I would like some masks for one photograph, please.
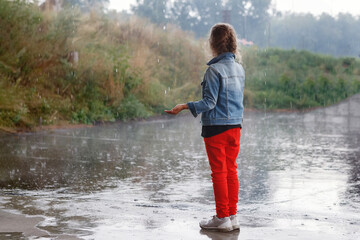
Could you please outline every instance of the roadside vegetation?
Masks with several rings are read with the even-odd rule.
[[[37,6],[21,1],[12,1],[0,0],[0,126],[4,127],[25,129],[40,125],[57,124],[66,122],[90,124],[99,121],[111,121],[147,117],[159,113],[181,99],[185,101],[195,98],[199,84],[199,79],[204,69],[204,53],[199,41],[174,26],[169,26],[165,29],[138,18],[118,15],[108,15],[98,12],[82,13],[78,10],[69,8],[57,13],[40,11]]]
[[[260,109],[294,109],[303,110],[309,108],[332,105],[354,94],[360,93],[360,60],[351,57],[337,58],[329,56],[316,54],[305,51],[273,49],[258,50],[253,48],[244,50],[244,63],[247,75],[246,80],[245,106]]]
[[[171,107],[178,102],[185,102],[200,98],[201,94],[200,82],[209,57],[203,40],[196,39],[191,32],[185,32],[173,25],[156,25],[146,20],[124,14],[95,12],[85,13],[75,8],[64,9],[58,13],[40,10],[36,5],[22,1],[12,1],[0,0],[0,127],[4,129],[31,129],[40,125],[50,125],[82,123],[89,124],[101,121],[110,121],[143,118],[162,113],[165,108]],[[272,49],[261,50],[254,47],[241,49],[246,73],[245,105],[249,108],[266,109],[301,109],[332,104],[360,91],[360,62],[354,58],[336,58],[314,54],[303,51]]]

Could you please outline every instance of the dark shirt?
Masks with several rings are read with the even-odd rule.
[[[230,129],[237,128],[241,128],[241,124],[237,124],[239,125],[216,125],[206,126],[202,126],[202,131],[201,136],[205,138],[211,137],[217,135],[226,131]]]

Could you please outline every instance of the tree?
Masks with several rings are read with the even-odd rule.
[[[94,8],[94,9],[98,9],[103,10],[105,6],[105,5],[109,3],[109,0],[63,0],[63,5],[66,7],[71,7],[78,6],[83,12],[87,12]]]
[[[271,21],[271,30],[272,34],[271,45],[286,48],[290,48],[305,49],[313,51],[317,48],[316,32],[320,30],[316,28],[316,20],[314,16],[310,14],[301,15],[295,14],[290,15],[286,14],[278,17],[273,17]]]
[[[198,37],[205,37],[209,31],[210,27],[216,23],[226,21],[228,13],[230,13],[229,23],[233,25],[239,34],[245,38],[249,36],[252,41],[255,38],[262,38],[256,42],[263,44],[266,39],[263,34],[268,22],[269,18],[268,10],[270,6],[270,0],[243,0],[245,1],[233,0],[224,1],[222,0],[178,0],[173,2],[169,0],[137,0],[137,4],[132,9],[136,15],[148,18],[155,23],[159,24],[171,21],[179,25],[182,29],[194,31]]]
[[[195,26],[194,27],[196,35],[200,37],[206,36],[209,31],[211,26],[212,26],[216,23],[222,21],[222,8],[223,10],[222,0],[194,0],[193,3],[195,7],[195,12],[198,17],[198,21],[197,21]]]
[[[358,24],[359,23],[359,19],[355,19],[352,15],[348,14],[340,14],[338,15],[337,24],[338,38],[336,55],[351,55],[355,54],[355,55],[360,53],[359,40],[360,42],[360,33],[358,32],[360,28]]]
[[[159,24],[167,23],[168,19],[166,15],[167,11],[167,5],[169,1],[170,0],[136,0],[137,4],[134,6],[132,6],[132,9],[135,14],[139,16],[147,18],[154,23]]]
[[[268,11],[269,10],[271,1],[269,0],[246,0],[242,1],[236,0],[229,0],[225,6],[225,8],[231,10],[231,23],[241,38],[245,38],[254,41],[258,45],[264,46],[267,41],[267,34],[269,34],[268,25],[270,18]]]
[[[172,8],[171,6],[171,15],[172,21],[185,30],[189,30],[194,31],[195,27],[198,24],[199,18],[196,14],[196,7],[193,1],[185,0],[174,1]]]
[[[360,50],[360,46],[358,43],[360,40],[360,19],[348,14],[339,14],[336,18],[328,14],[324,13],[317,18],[311,14],[285,14],[281,16],[274,16],[271,20],[271,32],[272,30],[271,46],[286,48],[291,48],[302,49],[320,53],[329,54],[337,56],[359,56]]]

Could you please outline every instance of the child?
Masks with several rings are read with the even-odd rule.
[[[235,55],[237,52],[237,40],[235,31],[231,25],[221,23],[213,26],[211,30],[209,41],[211,50],[214,57],[211,61],[207,63],[208,67],[205,73],[202,83],[202,100],[183,104],[178,104],[171,110],[164,110],[170,114],[176,114],[185,109],[189,109],[195,118],[201,112],[202,133],[201,136],[204,137],[205,146],[212,173],[212,178],[216,207],[216,216],[209,220],[200,222],[200,228],[205,229],[223,231],[230,231],[239,229],[239,225],[236,218],[239,186],[236,160],[240,146],[241,126],[243,118],[243,94],[245,78],[244,69],[239,63],[235,62]]]

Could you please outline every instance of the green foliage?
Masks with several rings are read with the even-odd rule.
[[[264,45],[268,36],[263,36],[266,31],[269,15],[268,11],[270,6],[271,0],[230,0],[226,1],[218,0],[183,0],[179,1],[159,0],[137,0],[135,5],[132,9],[135,14],[139,16],[144,17],[157,24],[161,24],[174,23],[181,27],[183,30],[192,31],[199,37],[203,37],[207,35],[211,26],[219,22],[229,22],[233,24],[238,34],[244,38],[255,40],[260,44]]]
[[[67,122],[91,124],[101,121],[112,121],[146,117],[163,112],[165,106],[170,107],[178,100],[187,100],[194,95],[193,90],[197,83],[189,82],[199,77],[205,66],[197,63],[205,63],[200,44],[180,30],[169,26],[169,34],[149,22],[137,19],[118,20],[121,16],[101,14],[96,12],[82,13],[76,8],[66,9],[57,13],[47,11],[41,12],[37,6],[27,1],[12,1],[0,0],[0,127],[6,127],[23,129],[50,124],[62,124]],[[72,57],[78,56],[78,62]],[[167,96],[165,90],[170,91]],[[182,89],[188,92],[179,91]]]
[[[287,13],[274,16],[270,19],[271,29],[271,39],[269,39],[269,46],[275,46],[287,49],[295,48],[298,49],[305,49],[309,51],[326,54],[330,54],[334,56],[351,56],[358,57],[360,51],[360,47],[358,43],[360,39],[360,20],[358,17],[342,13],[334,17],[328,14],[324,13],[318,17],[316,17],[310,14],[303,14]],[[333,71],[331,64],[325,64],[329,71]],[[258,42],[255,38],[254,42]]]
[[[296,48],[336,56],[351,56],[358,57],[360,52],[360,47],[358,43],[360,40],[360,18],[346,13],[341,13],[335,16],[324,13],[318,17],[310,14],[282,13],[273,8],[270,0],[229,0],[225,1],[219,0],[179,0],[175,1],[163,0],[137,0],[135,5],[132,9],[135,14],[139,16],[144,17],[155,23],[164,25],[170,23],[175,23],[184,30],[194,32],[197,37],[206,37],[211,26],[219,22],[228,22],[233,25],[239,37],[253,41],[257,46],[264,47],[278,47],[288,49]],[[326,66],[329,71],[333,71],[331,64]]]
[[[88,12],[92,10],[103,10],[105,4],[109,3],[109,0],[63,0],[63,5],[68,8],[72,8],[76,7],[80,8],[82,12]]]
[[[126,120],[126,119],[143,118],[149,117],[151,114],[147,109],[143,103],[138,100],[135,96],[131,94],[123,100],[119,106],[115,107],[114,106],[113,112],[114,112],[117,119]]]
[[[247,49],[244,54],[244,58],[246,74],[246,87],[248,91],[245,94],[246,106],[262,109],[277,109],[281,108],[290,109],[303,109],[311,107],[330,105],[342,100],[354,94],[359,93],[360,75],[360,62],[352,58],[336,58],[315,54],[309,52],[303,51],[272,49],[263,50],[251,49]]]
[[[110,121],[143,118],[163,112],[164,108],[171,108],[177,103],[200,99],[200,84],[206,61],[201,41],[173,26],[159,27],[146,21],[135,18],[119,21],[117,17],[93,12],[85,14],[75,9],[67,9],[58,13],[40,12],[38,8],[27,1],[0,1],[0,127],[21,128],[31,128],[38,125],[57,124],[64,121],[69,122],[90,124],[101,121]],[[261,50],[250,48],[243,50],[243,57],[246,74],[245,106],[260,109],[301,109],[332,104],[352,95],[360,92],[360,62],[353,58],[334,58],[303,51],[273,49]],[[72,59],[75,53],[79,56],[79,60]]]
[[[150,19],[153,23],[160,24],[164,24],[167,22],[166,15],[166,7],[168,0],[136,0],[137,4],[136,5],[132,7],[132,9],[136,15],[146,18]]]

